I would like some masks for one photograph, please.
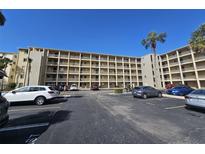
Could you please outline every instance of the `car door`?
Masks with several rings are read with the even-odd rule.
[[[28,87],[23,87],[18,89],[17,89],[10,92],[5,95],[5,98],[10,102],[15,102],[28,101],[28,97],[29,93],[28,95],[29,89]]]

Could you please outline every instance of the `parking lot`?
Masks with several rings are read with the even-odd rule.
[[[42,106],[38,106],[31,104],[23,104],[11,106],[9,110],[10,120],[8,124],[3,128],[0,129],[0,143],[92,143],[162,143],[205,143],[205,114],[203,110],[197,110],[195,109],[189,110],[184,107],[185,101],[180,99],[168,98],[149,98],[147,99],[133,98],[131,94],[121,95],[109,95],[110,91],[78,91],[76,92],[68,92],[71,96],[66,100],[56,101]]]

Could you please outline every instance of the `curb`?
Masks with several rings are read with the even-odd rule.
[[[178,96],[165,94],[162,94],[164,98],[165,97],[178,99],[182,99],[185,100],[184,96]]]

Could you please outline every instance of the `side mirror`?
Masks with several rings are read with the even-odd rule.
[[[17,91],[12,91],[13,94],[17,93],[15,92]]]

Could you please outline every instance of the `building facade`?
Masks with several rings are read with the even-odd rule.
[[[86,52],[69,51],[43,48],[33,48],[19,49],[15,67],[16,72],[15,81],[19,86],[30,85],[65,85],[69,86],[75,83],[80,88],[89,89],[94,83],[105,89],[111,89],[119,87],[122,88],[146,85],[152,86],[158,88],[165,88],[166,84],[170,83],[177,84],[184,84],[196,88],[205,88],[205,55],[196,53],[191,50],[189,46],[184,47],[180,48],[157,56],[156,69],[153,63],[154,59],[154,55],[150,54],[140,57],[135,57],[119,56]],[[33,59],[30,64],[28,58]]]

